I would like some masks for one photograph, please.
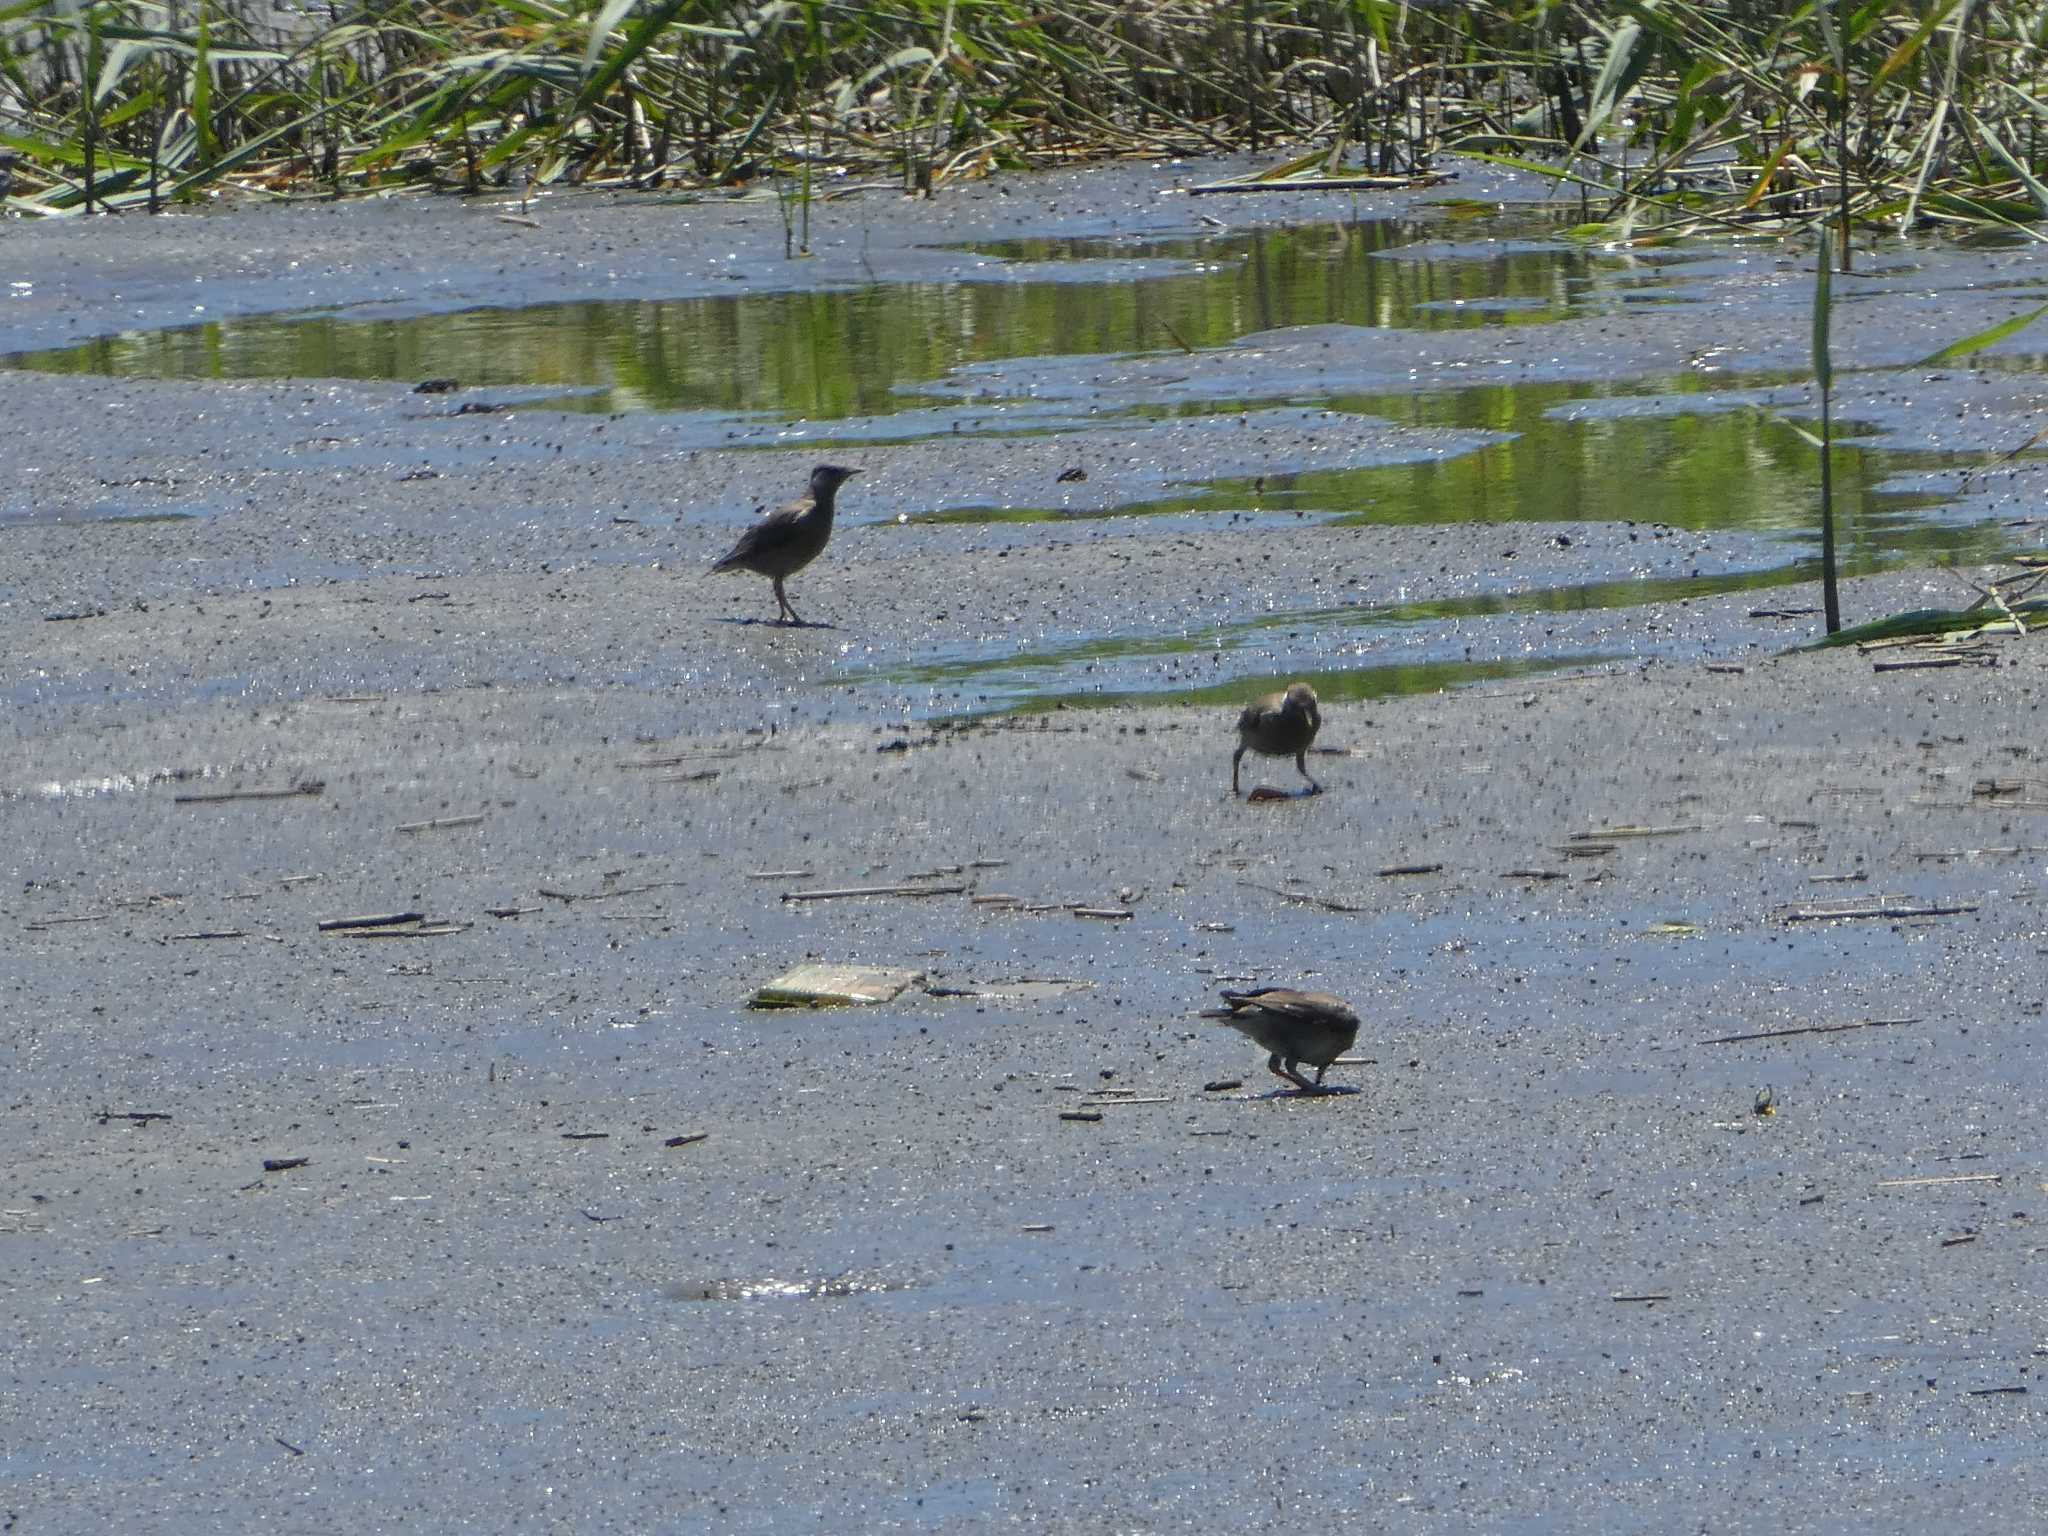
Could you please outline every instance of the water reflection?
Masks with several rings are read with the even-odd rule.
[[[827,420],[879,415],[930,403],[918,388],[966,365],[1012,358],[1208,349],[1263,330],[1322,323],[1425,330],[1542,322],[1591,306],[1618,304],[1645,270],[1641,262],[1538,239],[1484,240],[1416,247],[1441,224],[1409,217],[1269,230],[1226,238],[1153,242],[1019,241],[972,249],[988,261],[964,264],[958,281],[661,301],[587,302],[374,319],[328,314],[261,317],[109,338],[6,358],[9,367],[170,379],[340,378],[409,381],[452,375],[466,386],[591,392],[564,405],[587,410],[653,409],[750,413]],[[1490,222],[1491,233],[1550,229],[1557,215],[1523,212]],[[1058,277],[1053,262],[1081,263]]]

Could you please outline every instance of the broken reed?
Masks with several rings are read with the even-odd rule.
[[[2014,4],[1669,3],[1655,8],[1576,3],[1420,7],[1389,0],[1172,0],[1140,9],[1104,0],[889,0],[859,7],[822,1],[606,0],[448,7],[412,0],[283,12],[249,0],[21,0],[0,8],[0,147],[20,152],[11,207],[34,212],[162,204],[223,184],[278,193],[332,193],[396,184],[475,188],[528,173],[542,182],[730,184],[786,175],[793,225],[815,168],[892,175],[915,190],[993,167],[1122,154],[1202,153],[1290,140],[1402,174],[1449,150],[1489,154],[1567,181],[1609,215],[1810,220],[1827,201],[1849,223],[2030,223],[2048,209],[2036,107],[2048,86],[2033,10]]]

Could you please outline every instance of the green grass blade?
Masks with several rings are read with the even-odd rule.
[[[2048,303],[1955,342],[1916,362],[1912,366],[1921,367],[1945,364],[1985,349],[2025,329],[2048,312]]]

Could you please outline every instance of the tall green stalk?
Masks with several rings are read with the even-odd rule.
[[[1832,428],[1831,417],[1831,391],[1832,375],[1829,336],[1830,329],[1832,245],[1831,232],[1824,224],[1820,231],[1813,322],[1813,365],[1821,401],[1821,430],[1820,437],[1822,568],[1823,596],[1826,633],[1833,636],[1841,627],[1831,469]]]

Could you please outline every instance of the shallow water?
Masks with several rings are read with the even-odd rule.
[[[1559,210],[1443,208],[1415,215],[1194,238],[1015,240],[961,247],[953,279],[735,296],[380,316],[326,312],[221,321],[0,359],[13,368],[145,377],[459,379],[463,391],[421,396],[421,412],[446,415],[477,399],[537,410],[661,411],[674,417],[676,444],[823,450],[886,442],[1078,434],[1062,500],[993,503],[977,488],[868,523],[1052,525],[1079,519],[1168,518],[1187,530],[1257,532],[1273,522],[1442,527],[1451,599],[1296,609],[1217,629],[1047,635],[1023,653],[1012,643],[842,657],[832,681],[929,688],[921,713],[948,713],[1154,697],[1206,702],[1242,692],[1250,680],[1310,674],[1328,697],[1368,697],[1635,657],[1727,653],[1736,638],[1725,631],[1600,623],[1597,614],[1808,582],[1817,575],[1818,473],[1806,389],[1796,377],[1695,371],[1649,382],[1526,382],[1362,393],[1345,387],[1364,338],[1479,326],[1507,327],[1716,295],[1708,278],[1750,258],[1732,245],[1613,254],[1562,239]],[[1886,450],[1870,424],[1837,424],[1835,507],[1845,576],[1943,559],[1991,560],[2011,545],[1998,524],[1943,514],[1957,459]],[[1473,526],[1563,522],[1645,525],[1735,535],[1680,578],[1622,564],[1558,586],[1518,578],[1511,546],[1472,553]],[[1195,422],[1228,462],[1230,432],[1296,433],[1300,463],[1259,473],[1180,479],[1157,451],[1153,492],[1121,500],[1089,491],[1087,458],[1108,425],[1142,455],[1150,429]],[[452,432],[434,455],[445,472],[517,449]],[[1178,372],[1177,359],[1229,350],[1222,376]],[[91,516],[137,516],[113,500]],[[1290,349],[1286,362],[1260,367],[1269,348]]]
[[[572,409],[747,412],[828,420],[892,413],[920,403],[920,387],[965,365],[1001,359],[1210,348],[1267,330],[1320,323],[1423,330],[1538,321],[1639,301],[1641,285],[1684,256],[1661,252],[1653,263],[1602,254],[1548,235],[1563,225],[1562,215],[1535,208],[1459,222],[1454,245],[1419,246],[1444,226],[1434,218],[1377,218],[1200,240],[1014,241],[964,249],[953,282],[875,283],[860,288],[652,302],[554,304],[391,317],[325,312],[218,321],[150,333],[129,333],[0,360],[5,366],[119,376],[232,379],[337,378],[414,381],[453,376],[466,388],[537,387],[584,391]]]

